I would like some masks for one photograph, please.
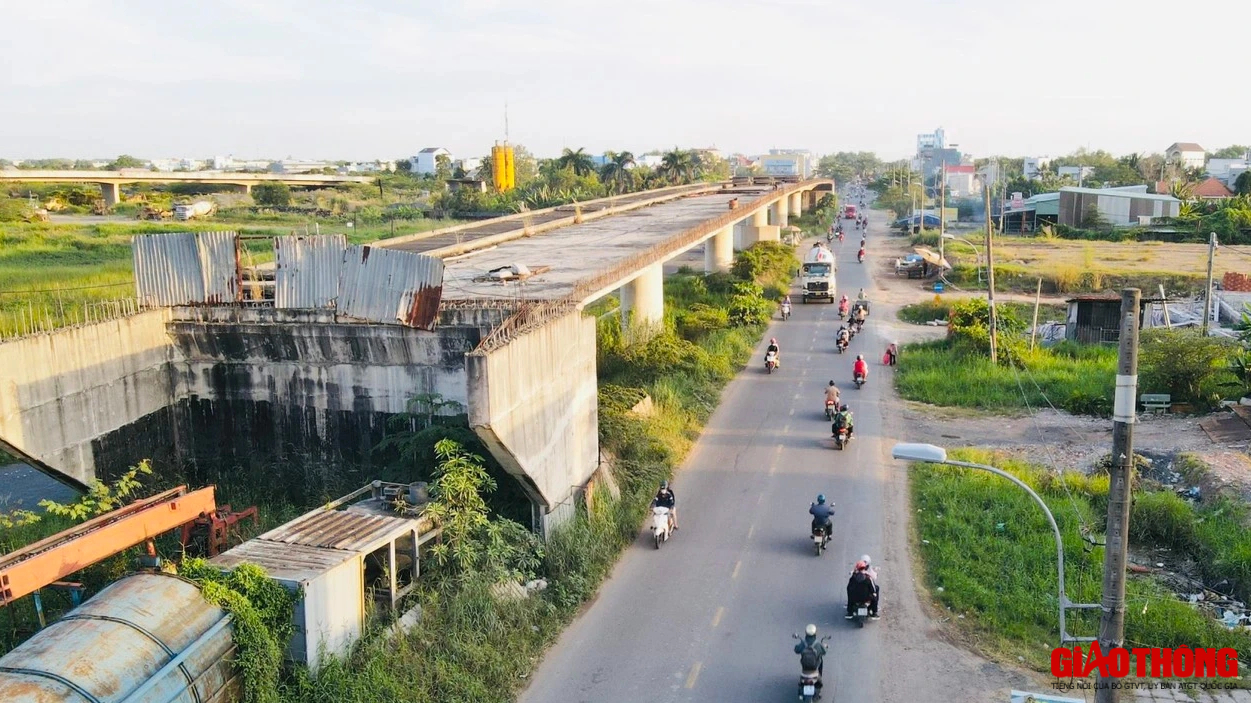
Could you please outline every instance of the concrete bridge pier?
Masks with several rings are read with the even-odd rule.
[[[729,271],[733,261],[734,245],[734,226],[729,226],[719,231],[706,241],[704,250],[705,258],[705,273],[724,272]]]
[[[99,183],[102,192],[102,196],[106,206],[111,208],[121,201],[120,185],[117,183]]]
[[[789,196],[783,196],[776,201],[772,206],[774,223],[780,230],[788,226],[789,210]]]
[[[797,217],[803,214],[803,201],[805,192],[797,192],[790,195],[789,210]]]
[[[657,263],[642,269],[639,275],[621,287],[621,320],[628,337],[633,340],[644,339],[648,336],[650,331],[663,323],[664,312],[663,295],[663,264]]]

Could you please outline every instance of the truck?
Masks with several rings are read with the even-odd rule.
[[[825,299],[833,303],[836,290],[835,280],[836,270],[835,260],[831,250],[822,243],[817,243],[806,253],[801,271],[802,293],[802,302],[806,303],[811,299],[817,300]]]
[[[856,219],[858,213],[856,205],[852,204],[848,204],[844,206],[842,216],[845,219]]]
[[[174,206],[174,218],[181,221],[204,218],[212,215],[216,210],[216,204],[210,201],[198,201],[190,204],[179,204]]]

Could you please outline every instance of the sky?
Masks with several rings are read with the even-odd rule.
[[[503,133],[507,103],[510,140],[546,157],[568,146],[592,152],[714,146],[726,152],[760,153],[772,148],[803,148],[821,152],[870,150],[890,159],[912,154],[917,134],[942,126],[960,150],[976,155],[1060,155],[1082,147],[1122,153],[1162,151],[1174,141],[1196,141],[1210,150],[1251,140],[1251,95],[1240,78],[1251,5],[1247,0],[1039,0],[627,0],[216,0],[210,3],[125,0],[0,0],[0,158],[103,158],[128,153],[144,158],[234,156],[238,158],[389,159],[409,156],[426,146],[444,146],[458,156],[484,156]]]

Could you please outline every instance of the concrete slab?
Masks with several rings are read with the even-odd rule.
[[[571,293],[577,283],[664,242],[688,229],[725,214],[730,200],[737,198],[741,207],[772,192],[763,190],[752,193],[740,192],[691,197],[504,243],[492,248],[446,261],[443,300],[483,298],[527,299],[536,300],[561,298]],[[516,263],[528,266],[551,266],[550,272],[528,278],[524,283],[502,283],[480,280],[491,270]]]

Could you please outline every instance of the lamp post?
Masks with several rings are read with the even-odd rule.
[[[897,443],[892,449],[892,458],[899,460],[938,464],[983,470],[1000,476],[1012,482],[1027,492],[1044,512],[1054,535],[1057,551],[1059,626],[1061,642],[1092,641],[1096,638],[1079,638],[1069,636],[1066,629],[1066,608],[1089,609],[1097,609],[1102,607],[1098,604],[1076,604],[1069,601],[1065,593],[1064,560],[1062,536],[1055,520],[1049,508],[1037,493],[1021,480],[1007,472],[992,466],[953,460],[948,460],[946,449],[934,445],[921,443]]]

